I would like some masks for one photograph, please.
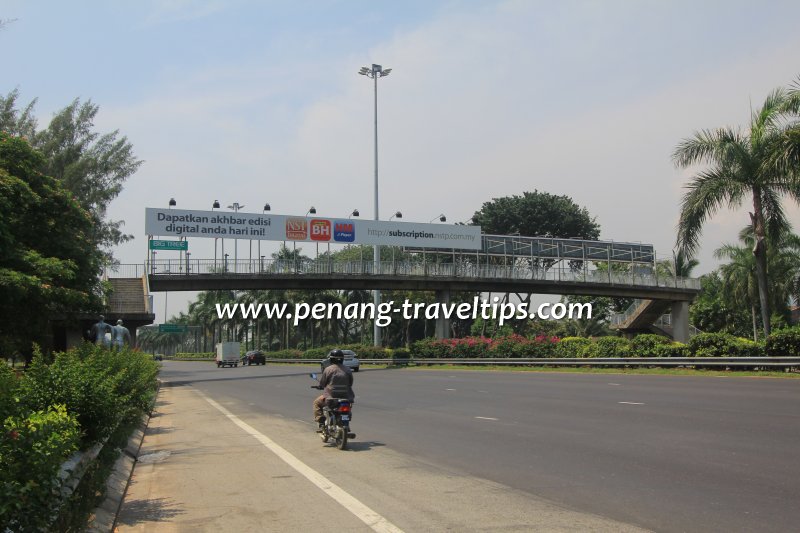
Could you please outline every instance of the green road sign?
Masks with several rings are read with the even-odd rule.
[[[181,241],[161,240],[149,240],[149,248],[152,250],[177,250],[184,251],[188,250],[188,241],[185,240]]]
[[[188,330],[188,326],[184,325],[174,324],[159,324],[159,333],[186,333]]]

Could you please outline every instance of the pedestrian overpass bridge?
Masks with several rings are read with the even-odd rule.
[[[141,264],[119,265],[108,273],[109,277],[145,278],[150,291],[253,290],[287,289],[304,290],[397,290],[434,291],[439,302],[449,302],[451,292],[499,292],[503,293],[599,296],[635,299],[642,302],[640,311],[633,310],[615,326],[624,331],[641,331],[655,319],[652,309],[671,310],[673,339],[688,341],[688,305],[700,291],[700,280],[659,275],[653,246],[609,241],[483,235],[482,249],[474,253],[456,250],[426,250],[402,249],[404,260],[375,262],[371,260],[337,261],[327,254],[311,259],[196,259],[183,252],[175,259],[149,259]],[[436,326],[438,336],[447,336],[448,326],[444,323]]]

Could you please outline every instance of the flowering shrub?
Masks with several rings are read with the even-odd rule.
[[[516,334],[512,334],[492,339],[484,337],[467,337],[459,339],[423,339],[412,344],[411,353],[414,357],[421,358],[514,358],[552,357],[555,345],[560,341],[557,337],[540,336],[530,339]]]

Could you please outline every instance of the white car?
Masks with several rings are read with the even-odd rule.
[[[351,350],[342,350],[344,357],[343,364],[354,372],[359,372],[360,363],[355,352]],[[321,370],[324,371],[326,367],[331,365],[330,356],[333,351],[332,349],[326,358],[321,363]]]

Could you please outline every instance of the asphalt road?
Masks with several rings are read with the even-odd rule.
[[[537,373],[399,369],[364,369],[355,375],[356,400],[352,429],[359,435],[355,442],[366,442],[522,491],[565,507],[657,531],[796,531],[800,525],[800,460],[797,453],[800,440],[800,380],[788,379]],[[311,403],[318,391],[310,389],[312,367],[275,365],[221,369],[210,363],[167,362],[160,377],[174,386],[189,385],[207,394],[244,419],[252,415],[274,415],[288,420],[311,421]]]

